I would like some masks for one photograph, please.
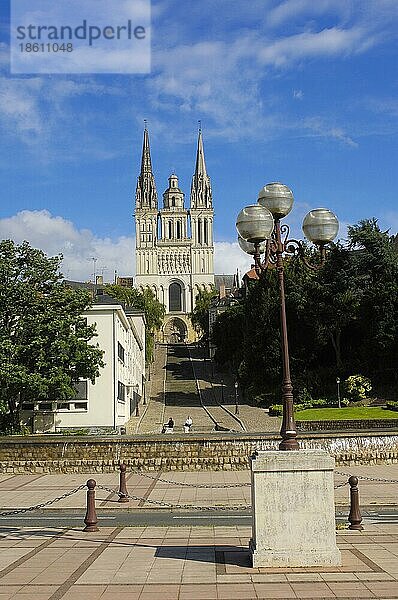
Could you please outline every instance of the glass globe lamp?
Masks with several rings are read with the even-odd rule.
[[[281,219],[290,213],[293,205],[293,194],[289,187],[279,182],[274,182],[266,185],[260,190],[258,198],[258,203],[266,208],[271,212],[275,219]]]
[[[268,209],[258,204],[253,204],[242,209],[238,215],[236,223],[236,227],[239,234],[245,241],[255,244],[256,243],[260,243],[271,237],[274,225],[274,221],[272,215]]]
[[[254,255],[255,253],[255,245],[252,243],[245,240],[239,235],[238,236],[238,243],[241,249],[246,253],[250,255]],[[266,242],[261,242],[259,245],[259,254],[263,254],[265,252],[266,246]]]
[[[318,208],[310,211],[304,218],[302,227],[304,234],[307,239],[315,244],[322,245],[326,244],[334,240],[337,235],[339,228],[339,223],[337,217],[328,209],[322,208]]]

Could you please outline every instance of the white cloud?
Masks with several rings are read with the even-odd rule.
[[[237,242],[228,242],[215,242],[215,273],[220,275],[225,274],[235,274],[237,269],[242,275],[250,269],[253,261],[251,257],[243,252],[240,248]]]
[[[199,116],[206,120],[206,129],[209,134],[233,141],[245,137],[249,129],[252,137],[257,135],[271,139],[293,125],[285,114],[279,113],[273,95],[268,85],[263,89],[269,69],[285,70],[305,60],[343,56],[362,53],[378,42],[378,37],[362,25],[345,26],[340,25],[320,30],[306,30],[296,34],[270,37],[270,31],[245,30],[231,40],[225,39],[179,44],[166,48],[153,48],[153,75],[147,83],[151,107],[158,114],[163,110],[167,113],[179,111],[181,124],[187,116],[190,120]],[[328,130],[326,138],[342,141],[350,145],[356,144],[343,132],[343,128],[336,127],[335,131]],[[293,97],[298,100],[304,97],[303,91],[299,89],[293,91]],[[175,139],[181,138],[181,131],[175,131]],[[323,132],[319,129],[318,136]]]
[[[111,95],[121,95],[125,93],[120,87],[104,85],[96,82],[93,78],[80,78],[76,80],[69,78],[44,78],[39,76],[18,78],[13,78],[2,75],[0,79],[0,126],[12,136],[17,138],[34,152],[36,160],[49,160],[52,156],[52,148],[56,145],[55,157],[57,161],[61,158],[76,158],[76,148],[75,138],[70,139],[72,150],[68,151],[69,137],[73,134],[69,123],[82,121],[82,127],[86,128],[85,143],[79,147],[79,155],[85,153],[100,159],[107,158],[115,156],[108,148],[101,149],[101,145],[87,130],[87,123],[92,116],[79,113],[70,105],[70,101],[77,97],[85,95],[99,96],[104,94]],[[62,128],[63,144],[59,145],[59,137],[53,134]],[[40,153],[37,153],[37,145],[40,145]]]
[[[115,269],[121,275],[131,275],[134,270],[134,239],[129,237],[120,237],[115,240],[97,237],[88,229],[77,229],[73,223],[61,217],[51,215],[47,210],[35,211],[24,210],[11,217],[0,219],[0,239],[12,239],[19,244],[26,239],[32,246],[42,249],[46,254],[53,256],[62,253],[64,257],[61,269],[66,278],[74,280],[89,280],[93,274],[93,257],[97,258],[96,265],[96,271],[99,275],[105,266],[104,279],[112,282]]]
[[[372,46],[375,42],[374,37],[369,35],[368,31],[361,27],[354,27],[347,29],[333,27],[317,32],[305,32],[280,39],[265,45],[259,52],[258,58],[260,63],[277,67],[284,67],[306,58],[336,55],[354,54],[362,52]]]
[[[96,258],[96,273],[100,274],[105,266],[104,281],[112,281],[115,269],[121,275],[130,275],[135,274],[135,240],[131,237],[120,237],[116,239],[96,237],[89,229],[79,229],[71,222],[59,216],[53,216],[48,210],[34,211],[24,210],[11,217],[0,219],[0,239],[12,239],[17,243],[27,240],[34,247],[42,249],[47,255],[52,256],[62,253],[64,257],[61,269],[66,279],[85,281],[92,279],[94,264],[92,259]],[[215,272],[219,274],[235,274],[237,267],[243,274],[250,268],[251,258],[243,253],[236,242],[215,242]]]
[[[248,59],[252,54],[251,38],[243,37],[231,43],[222,41],[206,42],[175,46],[168,49],[154,50],[153,57],[154,74],[148,83],[150,101],[154,110],[179,111],[182,117],[192,118],[203,117],[210,123],[214,134],[232,139],[238,139],[247,132],[249,126],[254,122],[261,128],[267,123],[263,113],[264,100],[260,96],[258,77],[255,67]],[[206,126],[208,132],[211,126]]]
[[[315,2],[312,0],[285,0],[268,12],[267,17],[267,23],[271,26],[279,26],[287,22],[295,21],[302,16],[306,17],[310,16],[321,15],[327,12],[332,12],[338,15],[346,15],[350,13],[350,3],[345,0],[341,1],[335,0],[318,0]]]
[[[24,142],[29,143],[36,139],[43,134],[44,128],[44,116],[39,107],[39,100],[42,90],[43,84],[41,78],[34,78],[25,80],[0,78],[0,120],[4,127],[10,131],[14,131]]]
[[[312,117],[304,120],[298,127],[308,132],[308,135],[316,137],[327,138],[338,141],[353,148],[358,148],[358,143],[350,137],[344,129],[344,128],[328,124],[325,120],[318,117]]]

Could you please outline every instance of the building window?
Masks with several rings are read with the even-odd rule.
[[[181,238],[181,222],[179,221],[177,221],[176,226],[176,238],[179,239]]]
[[[124,384],[119,381],[118,382],[118,394],[117,398],[119,402],[125,402],[126,394],[126,389]]]
[[[75,381],[74,386],[76,390],[76,394],[75,398],[78,400],[87,400],[87,380],[82,380],[77,382],[76,383]]]
[[[118,357],[124,364],[125,358],[125,351],[123,346],[118,341]]]
[[[172,221],[169,221],[168,224],[168,238],[171,239],[172,239],[173,235],[173,225]]]
[[[170,285],[169,290],[169,312],[178,312],[182,311],[182,289],[180,284],[175,282]]]
[[[172,207],[175,207],[176,206],[175,197],[174,195],[172,198]]]
[[[207,219],[204,219],[204,244],[207,245],[208,243],[208,223]]]
[[[57,405],[57,410],[70,410],[70,403],[68,402],[58,402]]]
[[[201,220],[199,219],[197,223],[197,233],[198,243],[201,244],[202,242],[202,235],[201,224]]]

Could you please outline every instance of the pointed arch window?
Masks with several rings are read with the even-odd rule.
[[[204,244],[207,245],[208,245],[208,220],[206,219],[204,219]]]
[[[198,219],[197,224],[197,235],[198,243],[201,244],[202,242],[202,236],[201,223],[201,219]]]

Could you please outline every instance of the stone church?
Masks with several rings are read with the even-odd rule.
[[[136,242],[136,271],[135,286],[139,289],[150,288],[166,308],[166,317],[158,341],[165,342],[194,341],[196,337],[188,315],[194,308],[196,295],[200,289],[210,289],[214,284],[214,259],[213,222],[214,216],[210,178],[207,173],[204,152],[202,132],[199,128],[197,147],[195,171],[192,179],[189,208],[185,206],[184,194],[180,189],[177,175],[173,172],[169,177],[168,186],[163,195],[162,207],[159,207],[156,185],[152,167],[148,129],[145,125],[140,173],[137,182],[135,202]]]

